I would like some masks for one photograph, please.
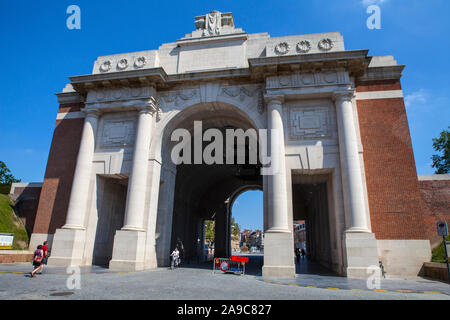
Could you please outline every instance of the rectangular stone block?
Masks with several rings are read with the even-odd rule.
[[[347,266],[346,269],[347,277],[352,278],[367,278],[373,275],[380,276],[380,272],[377,248],[377,242],[373,233],[354,233],[346,232],[344,235],[344,246],[347,260],[346,262]]]
[[[84,251],[85,239],[86,234],[85,230],[73,229],[57,229],[54,236],[53,241],[53,246],[51,249],[51,255],[48,261],[48,266],[77,266],[82,265],[82,259]]]
[[[429,240],[377,240],[378,248],[378,254],[384,266],[387,276],[393,275],[396,276],[413,276],[422,275],[423,271],[423,263],[431,261],[431,249]]]
[[[293,242],[292,233],[288,232],[284,233],[266,232],[264,236],[264,263],[262,271],[263,277],[291,278],[295,277],[295,268],[294,261]]]
[[[109,264],[109,268],[114,270],[133,271],[144,270],[145,245],[146,237],[146,232],[140,231],[118,230],[115,235],[112,258]]]

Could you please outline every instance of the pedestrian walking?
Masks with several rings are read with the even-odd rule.
[[[36,273],[38,274],[42,274],[43,268],[44,270],[44,265],[46,265],[48,260],[48,241],[44,241],[44,242],[42,246],[43,256],[39,272]]]
[[[38,246],[34,253],[33,257],[33,261],[32,263],[34,267],[34,271],[30,272],[31,277],[36,277],[35,273],[40,269],[43,257],[43,254],[42,245],[38,245]]]
[[[301,249],[297,248],[295,249],[295,253],[297,260],[298,264],[300,261],[300,250]]]
[[[304,259],[306,254],[305,250],[304,249],[303,247],[301,250],[301,258]]]
[[[171,265],[170,267],[173,271],[174,267],[178,267],[180,261],[180,251],[179,253],[177,246],[171,254],[170,257],[172,258],[171,261]]]
[[[177,238],[177,242],[176,246],[178,251],[179,249],[179,256],[180,260],[186,261],[183,259],[185,259],[185,255],[183,243],[179,237]]]

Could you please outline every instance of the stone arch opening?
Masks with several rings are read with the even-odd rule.
[[[226,131],[230,129],[241,130],[245,133],[250,129],[256,132],[255,124],[245,111],[227,103],[216,102],[198,104],[185,109],[174,116],[166,126],[162,139],[162,148],[161,152],[162,166],[160,194],[160,203],[170,204],[159,208],[156,235],[156,242],[158,261],[158,265],[167,265],[169,261],[169,253],[175,246],[182,247],[182,258],[186,262],[201,262],[204,258],[204,220],[213,220],[215,224],[215,257],[226,257],[231,254],[230,241],[231,203],[240,192],[252,187],[262,189],[262,181],[259,160],[255,163],[250,161],[249,152],[258,152],[257,137],[249,135],[244,138],[244,144],[238,139],[233,138],[234,157],[232,163],[228,163],[226,156],[227,152]],[[171,151],[177,142],[171,141],[171,135],[174,130],[182,128],[191,133],[194,138],[194,125],[198,120],[202,126],[201,130],[202,135],[209,129],[218,129],[224,137],[223,164],[206,164],[203,158],[201,163],[197,163],[192,153],[190,163],[177,164],[172,162]],[[238,150],[244,150],[245,158],[243,162],[237,158]],[[201,142],[202,151],[214,140]],[[190,147],[194,149],[194,139],[191,138]],[[256,151],[253,144],[256,143]]]
[[[260,274],[263,263],[264,247],[264,216],[263,185],[247,185],[237,189],[229,199],[228,206],[228,212],[231,222],[229,227],[231,254],[236,255],[242,255],[250,258],[250,263],[246,268],[246,272]],[[233,231],[232,224],[233,220],[239,225],[240,229],[239,242],[233,240]]]

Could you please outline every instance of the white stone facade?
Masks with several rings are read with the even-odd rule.
[[[170,161],[171,142],[170,135],[174,129],[182,127],[192,131],[191,121],[202,120],[209,127],[229,126],[258,129],[279,128],[285,134],[271,145],[281,164],[281,175],[263,176],[260,183],[236,184],[230,195],[242,189],[260,187],[264,192],[265,253],[263,276],[290,277],[295,276],[292,224],[295,215],[293,202],[295,185],[323,183],[321,220],[326,218],[328,227],[318,230],[329,237],[330,245],[323,263],[337,272],[350,277],[365,277],[369,268],[378,265],[378,253],[395,244],[377,242],[371,228],[363,156],[355,99],[365,99],[386,93],[355,94],[354,79],[369,62],[366,50],[345,51],[343,37],[338,33],[330,33],[272,38],[266,33],[249,34],[235,27],[231,13],[214,12],[196,18],[197,30],[174,43],[164,44],[155,50],[98,57],[91,75],[71,77],[71,83],[58,97],[61,102],[85,100],[84,112],[58,114],[59,119],[86,117],[66,223],[54,236],[50,265],[89,265],[99,260],[115,269],[142,270],[166,264],[173,241],[174,210],[181,211],[177,197],[177,166]],[[200,173],[192,182],[192,189],[208,182]],[[375,67],[396,66],[390,59],[380,59]],[[199,225],[190,224],[185,227],[197,230]]]

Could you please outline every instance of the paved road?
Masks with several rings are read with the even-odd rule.
[[[450,293],[444,293],[448,285],[443,283],[418,279],[414,280],[395,280],[392,289],[405,289],[407,284],[416,286],[413,288],[423,290],[432,288],[434,292],[424,293],[416,293],[389,291],[351,290],[343,287],[338,289],[318,288],[310,288],[299,284],[294,281],[303,281],[300,274],[296,280],[269,280],[253,275],[240,276],[236,275],[219,273],[213,274],[210,269],[198,267],[182,268],[171,271],[164,268],[132,273],[111,272],[107,269],[97,268],[83,268],[80,278],[81,289],[72,289],[67,287],[67,283],[71,276],[63,274],[66,270],[62,268],[48,268],[45,273],[36,278],[32,278],[20,272],[26,272],[30,270],[31,264],[0,265],[0,300],[7,299],[118,299],[122,300],[133,299],[173,299],[190,300],[194,299],[205,300],[213,299],[222,300],[265,300],[284,299],[291,300],[348,299],[370,299],[427,300],[431,299],[450,300]]]

